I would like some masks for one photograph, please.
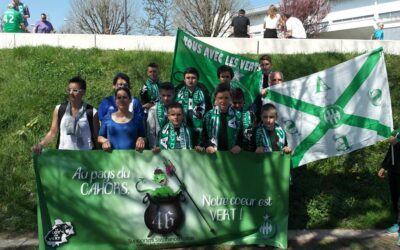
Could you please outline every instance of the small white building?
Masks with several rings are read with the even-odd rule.
[[[331,11],[322,22],[324,27],[323,31],[319,34],[318,38],[341,39],[370,39],[371,35],[379,22],[384,23],[384,35],[385,40],[400,40],[400,0],[330,0],[331,6]],[[246,13],[250,20],[251,26],[250,30],[253,37],[263,37],[263,20],[266,14],[266,11],[269,6],[264,6],[247,10]]]

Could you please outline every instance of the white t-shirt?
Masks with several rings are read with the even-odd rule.
[[[298,18],[294,17],[290,17],[286,22],[286,27],[287,31],[291,31],[292,33],[292,37],[295,38],[306,38],[306,33],[302,23],[301,22]]]
[[[277,29],[278,24],[280,17],[280,15],[278,14],[273,18],[272,18],[268,15],[267,14],[265,18],[264,19],[264,24],[266,29]]]
[[[90,126],[87,118],[87,114],[85,111],[85,113],[78,121],[79,126],[81,129],[80,133],[81,133],[83,140],[82,139],[82,144],[80,147],[78,146],[77,137],[73,135],[67,135],[66,130],[66,125],[65,118],[64,120],[65,114],[62,118],[60,124],[60,140],[58,149],[77,150],[90,150],[93,148],[93,144],[91,136]],[[93,108],[93,116],[97,113],[97,109]],[[57,105],[58,110],[60,106],[61,105]]]

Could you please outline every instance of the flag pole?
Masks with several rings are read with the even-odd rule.
[[[392,144],[391,147],[391,154],[392,158],[391,156],[392,160],[392,166],[396,165],[395,164],[394,157],[394,148]]]
[[[394,155],[394,147],[392,143],[391,146],[391,154],[392,158],[391,156],[392,160],[392,166],[396,165],[395,164]],[[396,132],[394,130],[393,133],[392,133],[395,138],[397,137],[398,133],[394,133]]]
[[[184,188],[184,190],[192,202],[203,219],[207,225],[211,233],[216,234],[216,232],[209,223],[204,215],[190,194],[187,190],[188,189]],[[185,183],[184,185],[183,183],[177,175],[175,171],[175,168],[171,161],[165,158],[164,159],[164,163],[165,167],[168,167],[169,165],[170,169],[165,172],[168,172],[173,175],[177,179],[179,183],[185,187],[186,187]]]

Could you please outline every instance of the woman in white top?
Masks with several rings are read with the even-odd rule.
[[[78,150],[89,150],[95,148],[95,146],[97,135],[99,128],[99,121],[97,111],[90,105],[82,101],[83,96],[85,95],[86,87],[86,81],[78,76],[69,80],[69,84],[66,92],[68,95],[68,102],[63,104],[57,105],[53,111],[51,127],[49,131],[39,144],[34,145],[32,149],[35,153],[40,154],[43,148],[47,145],[58,135],[57,149]]]
[[[264,38],[278,38],[277,33],[277,28],[279,23],[280,17],[280,16],[278,13],[278,9],[273,5],[272,5],[268,8],[266,17],[264,19],[264,23],[263,28],[265,29],[264,34]]]

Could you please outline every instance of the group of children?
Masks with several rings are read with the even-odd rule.
[[[289,154],[291,150],[287,145],[285,132],[276,122],[278,115],[275,106],[269,103],[263,105],[260,101],[260,117],[255,117],[255,112],[244,109],[245,100],[243,91],[239,88],[234,88],[230,83],[234,75],[232,68],[223,64],[218,70],[217,74],[219,81],[211,97],[206,87],[199,83],[200,73],[194,68],[190,67],[185,70],[183,83],[175,88],[172,83],[159,81],[158,76],[159,70],[157,64],[151,63],[147,68],[148,78],[140,93],[143,107],[145,112],[147,147],[155,152],[165,149],[195,149],[200,152],[204,151],[211,154],[217,151],[229,151],[235,154],[240,153],[242,150],[259,153],[275,151],[282,151]]]

